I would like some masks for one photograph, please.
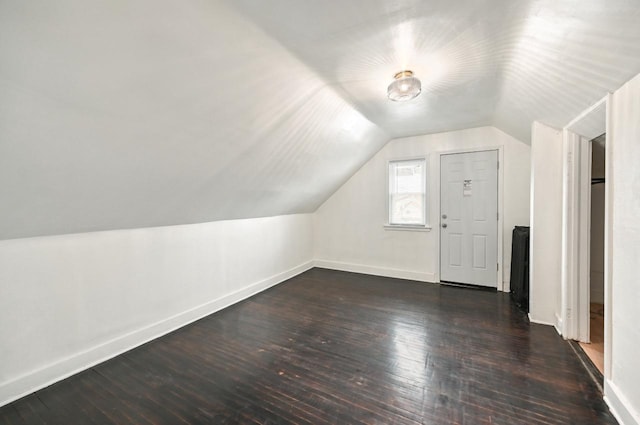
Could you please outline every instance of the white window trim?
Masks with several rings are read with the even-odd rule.
[[[383,225],[384,230],[395,231],[403,231],[426,232],[431,231],[429,208],[430,202],[429,184],[428,183],[429,168],[428,156],[419,156],[415,157],[397,158],[388,160],[386,163],[386,180],[385,184],[386,214],[386,221]],[[424,161],[424,166],[423,185],[425,197],[424,209],[425,224],[393,224],[389,222],[391,210],[389,187],[390,174],[389,173],[391,164],[404,161]]]
[[[428,225],[413,225],[391,224],[384,224],[383,226],[385,230],[396,231],[407,231],[424,232],[428,232],[432,230],[432,227]]]

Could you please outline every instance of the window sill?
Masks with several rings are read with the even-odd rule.
[[[426,225],[422,226],[423,225],[395,225],[385,224],[383,226],[385,230],[398,231],[405,231],[424,232],[428,232],[432,230],[431,226]]]

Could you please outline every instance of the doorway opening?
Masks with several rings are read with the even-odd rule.
[[[605,257],[604,253],[605,239],[605,199],[606,153],[606,133],[591,140],[591,175],[590,220],[590,255],[589,286],[589,342],[579,342],[581,348],[601,374],[604,375],[604,314],[605,310],[604,301],[604,271]]]
[[[585,360],[585,365],[598,386],[611,377],[612,325],[612,309],[611,296],[612,290],[611,267],[612,228],[611,223],[612,204],[611,181],[611,145],[610,116],[611,93],[585,111],[563,129],[563,211],[561,309],[561,334],[564,338],[577,341],[572,344],[579,356]]]

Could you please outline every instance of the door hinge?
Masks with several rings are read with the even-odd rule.
[[[499,221],[499,211],[496,215],[496,219]]]
[[[499,263],[497,263],[497,267],[496,270],[499,271]]]
[[[497,169],[501,168],[500,167],[500,163],[501,162],[497,161]]]

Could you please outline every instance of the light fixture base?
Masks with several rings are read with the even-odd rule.
[[[404,70],[399,72],[394,75],[394,79],[398,79],[406,77],[411,77],[413,76],[413,72],[410,70]]]

